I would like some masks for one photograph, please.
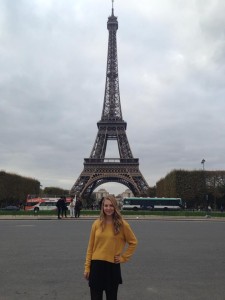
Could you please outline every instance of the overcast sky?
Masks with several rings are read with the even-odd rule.
[[[0,0],[0,170],[34,178],[40,181],[43,187],[53,186],[70,189],[82,171],[84,158],[89,158],[97,133],[97,122],[101,117],[104,95],[108,37],[107,20],[111,12],[111,0]],[[225,0],[115,0],[114,5],[119,24],[117,35],[120,93],[123,117],[127,124],[127,135],[134,157],[139,159],[141,172],[150,186],[154,186],[158,180],[174,169],[198,170],[202,168],[201,161],[205,159],[205,170],[225,170],[225,32]],[[112,193],[119,193],[127,188],[116,183],[104,186]],[[119,157],[114,142],[107,146],[108,155]]]

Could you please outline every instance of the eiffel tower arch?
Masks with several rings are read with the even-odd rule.
[[[118,23],[117,18],[114,14],[114,9],[113,6],[111,16],[108,17],[107,28],[109,32],[107,64],[105,90],[104,100],[101,119],[97,124],[98,130],[96,138],[89,158],[84,158],[84,168],[71,190],[71,195],[76,195],[85,198],[91,195],[92,192],[100,185],[110,182],[120,183],[126,186],[132,191],[135,196],[146,195],[149,186],[141,173],[139,169],[139,159],[133,157],[126,133],[127,123],[123,120],[121,107],[119,86],[118,67],[116,34],[118,29]],[[107,143],[109,140],[113,140],[117,141],[119,153],[119,158],[105,158]]]

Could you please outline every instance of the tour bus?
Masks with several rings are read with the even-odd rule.
[[[31,196],[29,194],[26,201],[25,210],[29,211],[33,211],[37,212],[40,211],[55,210],[57,209],[56,204],[60,196],[58,197],[43,197]],[[67,207],[71,201],[71,197],[66,197],[66,201]]]
[[[163,211],[170,210],[180,210],[184,208],[181,198],[149,198],[151,197],[144,198],[132,197],[128,197],[123,199],[123,203],[122,208],[124,210],[136,210],[134,211],[141,210],[165,210]]]

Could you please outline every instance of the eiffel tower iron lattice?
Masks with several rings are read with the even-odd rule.
[[[109,32],[106,78],[104,101],[101,119],[97,124],[98,130],[97,136],[89,158],[84,158],[84,168],[79,177],[76,181],[71,190],[71,195],[76,195],[86,199],[99,185],[110,182],[115,182],[120,183],[126,186],[132,191],[135,196],[146,195],[149,186],[141,173],[139,169],[139,158],[134,158],[127,138],[126,131],[127,123],[123,120],[120,99],[118,71],[117,46],[116,33],[117,33],[118,25],[117,17],[114,16],[114,9],[112,5],[112,11],[111,16],[108,17],[107,28]],[[116,140],[118,144],[119,158],[105,158],[107,144],[108,140]]]

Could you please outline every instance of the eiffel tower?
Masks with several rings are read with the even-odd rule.
[[[109,32],[107,64],[105,90],[104,100],[101,120],[97,123],[98,131],[96,139],[89,158],[84,158],[84,168],[79,177],[76,181],[71,190],[71,195],[75,195],[84,198],[89,197],[94,190],[99,186],[105,183],[112,182],[120,183],[126,186],[132,191],[135,196],[146,195],[149,186],[141,173],[139,169],[139,158],[134,158],[127,138],[126,131],[127,123],[123,120],[120,100],[117,53],[117,44],[116,35],[118,27],[118,23],[117,18],[114,14],[113,0],[112,2],[112,11],[111,16],[108,17],[107,28]],[[118,145],[119,154],[120,158],[105,158],[106,149],[108,140],[116,140]]]

